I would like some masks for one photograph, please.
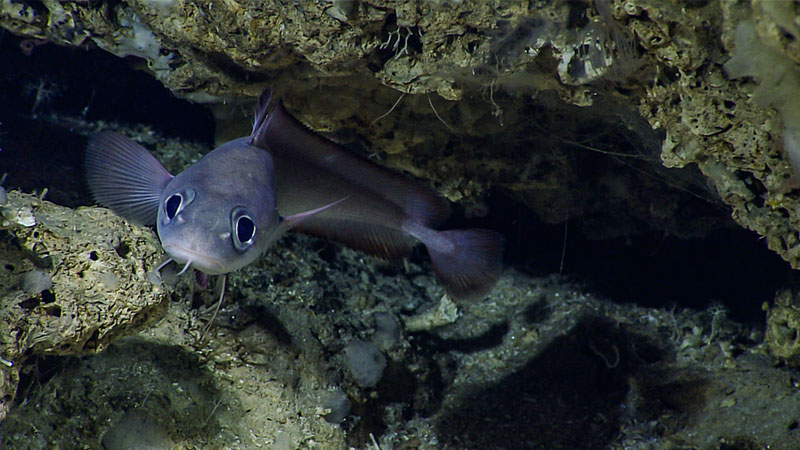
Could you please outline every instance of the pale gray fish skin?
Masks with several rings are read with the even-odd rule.
[[[272,160],[268,152],[248,144],[248,137],[231,141],[217,148],[176,176],[170,175],[147,150],[128,138],[111,132],[103,132],[94,137],[88,146],[86,158],[87,181],[96,199],[119,215],[131,221],[148,225],[154,224],[165,252],[178,263],[185,264],[210,275],[221,275],[244,267],[259,257],[290,224],[279,216],[276,207]]]
[[[207,274],[217,275],[235,271],[253,262],[275,241],[281,230],[281,221],[276,208],[272,161],[270,155],[262,149],[247,144],[247,138],[240,138],[222,145],[173,178],[165,188],[160,202],[156,224],[163,248],[178,263],[191,262],[191,266]],[[237,220],[250,220],[255,227],[253,235],[248,230],[237,230]],[[171,218],[168,212],[168,202],[177,198],[182,202],[177,211]],[[240,222],[239,227],[247,227]]]

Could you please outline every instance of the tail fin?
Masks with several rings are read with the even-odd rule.
[[[424,242],[430,255],[435,271],[447,290],[453,297],[462,298],[472,298],[484,295],[489,292],[499,276],[502,266],[502,262],[504,239],[502,235],[492,230],[477,229],[453,230],[435,232],[431,238],[439,242]]]

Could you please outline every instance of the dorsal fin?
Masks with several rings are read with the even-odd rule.
[[[252,130],[247,142],[250,145],[258,146],[257,142],[261,140],[261,136],[263,132],[268,114],[268,109],[270,105],[273,91],[271,88],[266,88],[259,97],[254,116],[254,120]]]

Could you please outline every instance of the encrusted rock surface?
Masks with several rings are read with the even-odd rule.
[[[146,60],[148,70],[179,96],[214,105],[223,134],[235,129],[225,118],[268,85],[277,86],[294,112],[316,130],[330,133],[341,142],[360,142],[366,153],[431,182],[449,199],[463,203],[470,214],[480,214],[491,189],[503,189],[552,224],[569,220],[594,237],[625,236],[651,228],[682,236],[698,235],[725,224],[725,212],[708,213],[708,203],[728,203],[737,222],[766,236],[771,247],[795,265],[797,241],[793,236],[794,198],[785,188],[792,173],[780,149],[781,128],[772,112],[748,100],[753,84],[728,80],[722,68],[732,48],[736,23],[762,10],[732,1],[669,2],[645,1],[521,2],[489,3],[481,1],[187,2],[179,0],[89,4],[46,2],[41,5],[5,4],[0,13],[0,24],[14,32],[64,45],[100,48]],[[669,168],[697,164],[716,188],[709,190],[696,173],[663,169],[659,156]]]
[[[472,304],[458,304],[445,297],[426,265],[382,263],[347,249],[296,236],[282,240],[261,261],[231,275],[221,314],[204,336],[217,294],[182,279],[174,286],[155,286],[145,276],[161,258],[153,232],[129,225],[100,208],[65,209],[12,191],[4,211],[0,256],[13,262],[0,266],[0,373],[1,417],[18,395],[24,399],[2,424],[4,442],[12,447],[35,437],[38,447],[98,445],[124,425],[157,421],[172,441],[188,446],[303,448],[385,447],[408,448],[516,446],[521,436],[539,447],[798,447],[798,399],[790,370],[775,368],[766,351],[791,366],[797,363],[797,301],[784,291],[769,311],[768,331],[727,320],[720,305],[697,311],[612,304],[559,277],[536,278],[508,269],[491,295]],[[734,220],[764,237],[771,248],[794,266],[800,265],[798,183],[785,149],[793,112],[762,94],[771,85],[756,75],[732,74],[726,64],[737,51],[737,27],[747,21],[790,75],[798,68],[798,2],[711,0],[611,0],[507,2],[463,1],[186,1],[48,2],[0,2],[0,27],[25,37],[19,52],[35,55],[45,43],[110,52],[149,72],[176,95],[208,105],[216,112],[219,139],[248,132],[243,113],[265,86],[276,86],[292,112],[313,128],[379,162],[424,179],[474,217],[488,213],[487,196],[499,190],[549,223],[564,223],[593,239],[629,237],[646,230],[681,236],[701,236]],[[375,388],[360,388],[345,369],[343,350],[354,341],[374,342],[388,360]],[[204,150],[128,130],[177,172]],[[353,404],[342,425],[325,423],[324,397],[330,392],[342,392]],[[64,356],[91,354],[164,312],[167,289],[175,293],[165,321],[84,360]],[[77,136],[112,124],[83,122],[94,97],[86,95],[83,117],[57,123]],[[24,293],[23,274],[33,271],[52,275],[52,287],[40,293]],[[396,318],[401,331],[390,340],[377,336],[377,316]],[[42,78],[29,114],[35,121],[43,111],[46,80]],[[520,248],[538,237],[522,233],[508,238]],[[769,299],[753,296],[738,300],[756,305]],[[5,68],[8,79],[27,76]]]
[[[101,351],[114,340],[137,329],[162,316],[166,310],[167,292],[161,287],[150,282],[147,273],[162,254],[156,239],[148,230],[130,225],[103,208],[80,208],[76,210],[59,206],[32,195],[12,191],[8,194],[8,203],[0,207],[0,229],[5,234],[0,243],[0,297],[3,301],[0,317],[0,349],[2,381],[0,385],[0,419],[14,400],[20,370],[29,357],[48,355],[81,355]],[[51,279],[51,285],[35,290],[23,282],[25,273],[38,272]]]

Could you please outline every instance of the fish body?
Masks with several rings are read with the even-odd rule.
[[[281,214],[293,214],[319,204],[324,204],[346,196],[347,201],[312,216],[296,225],[292,230],[328,238],[379,257],[394,258],[407,256],[415,245],[421,242],[427,249],[438,277],[452,296],[463,298],[484,295],[492,286],[500,275],[504,241],[503,236],[492,230],[478,229],[438,231],[439,227],[451,214],[449,203],[435,191],[424,184],[374,163],[312,132],[290,114],[280,101],[268,112],[269,96],[262,95],[256,122],[264,124],[254,128],[251,138],[253,145],[267,149],[272,156],[276,171],[276,200]]]
[[[191,263],[192,267],[211,275],[224,274],[241,268],[255,260],[275,240],[282,230],[281,220],[276,210],[272,161],[270,155],[261,149],[247,144],[247,137],[233,140],[217,148],[176,176],[171,176],[150,153],[133,141],[115,133],[104,132],[94,137],[88,147],[86,162],[87,174],[90,187],[97,200],[128,220],[145,225],[155,225],[164,250],[178,263]]]
[[[148,151],[132,140],[113,132],[102,132],[90,140],[86,156],[87,181],[96,200],[122,217],[140,224],[155,225],[164,250],[174,260],[209,274],[226,274],[253,262],[284,232],[289,229],[334,240],[374,255],[389,258],[406,256],[417,243],[422,242],[428,250],[437,274],[449,292],[457,297],[471,297],[487,292],[499,276],[504,238],[493,230],[439,230],[435,229],[451,214],[448,202],[426,185],[371,162],[312,132],[288,113],[280,100],[271,109],[269,92],[261,96],[251,135],[221,145],[176,176],[172,176]]]
[[[192,266],[208,274],[218,275],[236,270],[252,262],[266,250],[282,231],[281,220],[276,209],[272,160],[267,152],[247,144],[244,137],[222,145],[173,178],[163,191],[156,222],[157,231],[165,251],[179,263],[192,262]]]

